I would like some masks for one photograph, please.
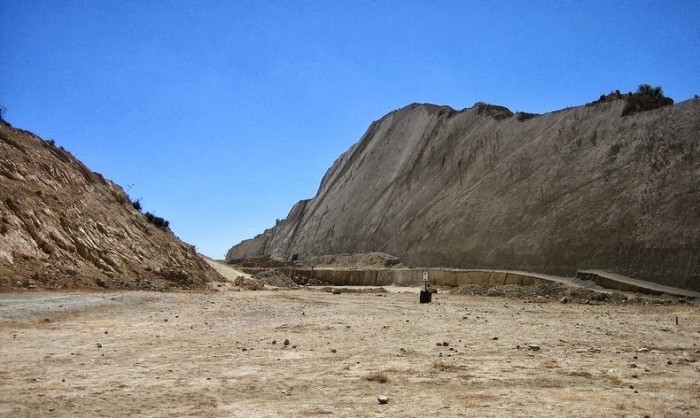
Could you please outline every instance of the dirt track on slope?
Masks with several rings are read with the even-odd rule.
[[[250,416],[512,416],[700,416],[700,346],[700,311],[697,306],[676,304],[630,304],[600,305],[541,303],[497,297],[436,294],[432,304],[419,305],[417,289],[402,289],[398,292],[337,294],[305,289],[249,292],[175,293],[137,292],[91,293],[29,293],[0,295],[0,416]],[[377,395],[388,395],[388,405],[378,405]]]

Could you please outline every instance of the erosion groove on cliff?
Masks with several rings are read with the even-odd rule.
[[[578,270],[593,269],[604,270],[667,285],[700,290],[700,99],[694,99],[674,105],[621,117],[624,100],[615,100],[553,112],[524,120],[505,110],[485,112],[483,104],[459,111],[443,106],[414,104],[390,113],[372,124],[359,143],[342,155],[325,175],[316,196],[290,212],[286,219],[257,237],[235,246],[227,253],[227,260],[258,256],[287,259],[296,254],[302,259],[326,254],[380,251],[399,256],[406,265],[521,270],[571,276]]]

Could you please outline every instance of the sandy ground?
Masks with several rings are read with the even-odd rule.
[[[226,290],[212,293],[156,293],[152,292],[68,293],[43,292],[0,295],[0,416],[194,416],[198,417],[319,416],[599,416],[700,416],[700,329],[699,306],[642,304],[602,305],[535,303],[520,299],[436,294],[431,304],[419,304],[416,289],[380,294],[335,294],[309,289],[238,292]],[[379,394],[390,397],[387,405],[377,403]]]

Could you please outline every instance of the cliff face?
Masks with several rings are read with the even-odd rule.
[[[0,291],[21,287],[30,288],[112,287],[129,288],[162,289],[173,287],[197,287],[218,276],[196,253],[194,249],[177,239],[169,230],[158,228],[147,221],[145,216],[133,208],[126,194],[118,185],[91,171],[66,151],[25,131],[15,129],[0,120]]]
[[[265,255],[283,259],[298,254],[301,259],[324,254],[379,251],[399,256],[405,264],[470,268],[500,268],[569,275],[579,269],[598,268],[670,285],[700,290],[700,99],[622,117],[623,99],[590,106],[568,109],[530,118],[514,116],[506,109],[481,104],[458,112],[448,107],[414,104],[389,114],[372,124],[363,137],[336,161],[324,177],[316,196],[295,206],[285,220],[261,237],[266,244],[257,246],[258,253],[247,252],[255,245],[235,246],[229,251],[228,259]]]

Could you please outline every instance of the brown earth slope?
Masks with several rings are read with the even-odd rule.
[[[226,260],[266,255],[276,259],[307,258],[327,254],[381,252],[397,255],[406,265],[512,269],[572,276],[577,269],[602,269],[668,285],[700,290],[700,99],[694,100],[622,117],[625,100],[616,100],[539,115],[514,115],[506,109],[481,103],[459,112],[445,106],[414,104],[391,113],[371,124],[364,136],[335,162],[323,178],[316,197],[296,203],[285,220],[257,237],[232,247]]]
[[[193,247],[182,242],[167,229],[158,228],[146,220],[145,216],[132,207],[130,200],[121,187],[90,170],[67,151],[26,131],[16,129],[0,121],[0,290],[22,287],[29,288],[104,287],[156,289],[160,290],[174,287],[196,287],[220,276],[198,256]]]

